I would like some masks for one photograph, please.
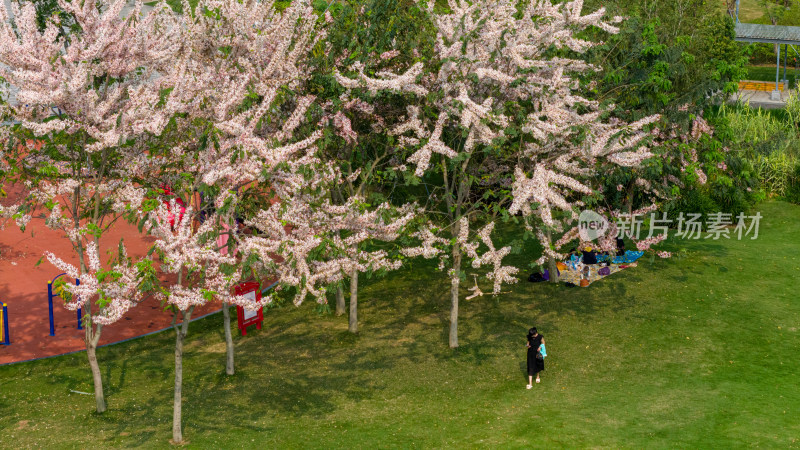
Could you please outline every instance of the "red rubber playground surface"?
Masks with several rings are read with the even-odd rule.
[[[67,310],[63,306],[63,301],[57,296],[54,301],[55,336],[50,336],[47,294],[47,283],[62,272],[45,260],[39,266],[35,266],[46,250],[50,251],[63,259],[77,266],[77,259],[68,241],[59,233],[45,227],[43,218],[33,218],[23,234],[14,223],[9,223],[0,232],[0,302],[7,303],[8,313],[10,345],[0,345],[0,365],[63,354],[85,349],[83,330],[78,330],[76,312]],[[103,328],[100,345],[122,341],[169,327],[172,318],[170,313],[162,311],[159,302],[151,299],[133,308],[119,322]],[[120,220],[101,240],[101,255],[108,251],[116,252],[119,239],[123,237],[130,256],[144,255],[152,242],[152,238],[142,237],[135,227]],[[24,192],[17,186],[6,186],[8,197],[0,200],[3,205],[13,204]],[[219,310],[219,306],[214,304],[195,310],[193,316],[198,317]]]

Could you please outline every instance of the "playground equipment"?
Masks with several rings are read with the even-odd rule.
[[[54,312],[53,303],[53,298],[61,295],[53,293],[53,283],[60,277],[67,274],[65,273],[61,273],[52,280],[48,282],[48,300],[49,314],[50,336],[55,336]],[[77,327],[79,330],[83,330],[82,321],[82,312],[80,306],[77,310]],[[76,285],[80,285],[80,280],[76,278]]]
[[[0,337],[2,337],[2,345],[9,345],[10,343],[9,332],[8,319],[7,304],[2,302],[2,309],[0,312]]]

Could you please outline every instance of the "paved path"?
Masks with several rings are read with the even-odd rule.
[[[731,97],[731,102],[735,102],[738,100],[753,107],[767,109],[776,109],[785,107],[788,96],[796,91],[789,90],[781,92],[781,100],[779,101],[771,99],[771,92],[761,91],[742,90],[735,95]]]

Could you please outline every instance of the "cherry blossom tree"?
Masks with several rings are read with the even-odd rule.
[[[226,372],[233,374],[233,350],[228,303],[260,307],[272,300],[272,294],[265,296],[260,304],[247,304],[243,297],[230,295],[231,286],[254,272],[262,279],[277,279],[280,284],[304,289],[317,283],[306,284],[302,277],[291,277],[292,271],[284,270],[299,254],[280,251],[255,254],[251,251],[265,235],[256,228],[277,208],[289,208],[301,220],[300,210],[309,211],[308,203],[315,198],[307,193],[332,180],[320,176],[325,167],[314,155],[322,131],[315,122],[302,126],[314,98],[296,91],[309,72],[305,61],[312,47],[325,35],[316,28],[318,18],[307,1],[298,1],[279,11],[273,1],[201,0],[194,9],[184,2],[180,31],[182,46],[166,78],[174,83],[169,94],[181,103],[175,121],[176,135],[166,140],[161,155],[170,169],[157,174],[187,206],[178,219],[177,205],[159,207],[150,218],[164,270],[173,274],[163,299],[183,321],[180,327],[176,326],[175,379],[173,443],[182,443],[182,349],[193,308],[215,299],[223,303],[227,346]],[[197,193],[215,199],[211,207],[195,203]],[[240,221],[251,228],[246,230],[239,225]],[[174,226],[167,219],[172,213]],[[282,231],[287,223],[277,225]],[[282,242],[285,249],[292,243]]]
[[[97,253],[103,233],[124,214],[137,211],[145,192],[130,180],[153,165],[140,141],[143,136],[160,133],[174,112],[172,99],[161,96],[166,77],[154,77],[154,71],[171,61],[176,49],[176,28],[164,2],[143,18],[140,1],[126,18],[119,17],[126,0],[80,2],[58,1],[59,6],[78,26],[66,37],[57,17],[52,17],[40,31],[33,3],[11,3],[11,10],[0,4],[0,75],[16,90],[17,105],[12,105],[11,118],[21,123],[14,128],[15,141],[10,145],[8,159],[15,165],[16,181],[25,181],[30,193],[23,203],[5,209],[2,213],[24,227],[37,207],[49,209],[46,225],[61,232],[71,242],[79,263],[78,268],[66,264],[55,255],[47,254],[49,260],[83,282],[82,287],[68,286],[67,291],[73,294],[66,308],[84,310],[86,349],[94,383],[97,412],[103,412],[106,407],[96,349],[103,327],[119,319],[122,312],[140,299],[132,288],[136,286],[136,268],[121,258],[104,270]]]
[[[180,103],[179,114],[173,118],[173,135],[166,137],[158,144],[163,166],[171,168],[156,174],[160,181],[151,183],[166,183],[186,205],[201,192],[239,192],[254,181],[273,175],[274,169],[314,143],[316,135],[285,145],[274,145],[289,142],[295,128],[301,123],[313,97],[299,97],[293,102],[283,101],[304,77],[302,61],[320,35],[313,30],[316,19],[306,2],[298,2],[280,13],[272,2],[203,1],[193,8],[184,3],[181,24],[180,50],[170,66],[164,69],[171,94]],[[223,315],[227,347],[226,372],[233,375],[234,367],[229,305],[223,300]],[[235,221],[217,223],[219,232],[225,235],[236,232]],[[261,191],[249,190],[244,195],[255,196]],[[200,215],[199,204],[195,204],[195,211]]]
[[[199,218],[200,208],[186,208],[174,231],[166,219],[177,214],[178,204],[158,207],[152,232],[156,233],[166,270],[174,274],[175,283],[164,293],[164,299],[182,318],[181,328],[176,326],[175,381],[173,443],[182,443],[182,347],[193,308],[214,298],[223,302],[223,311],[232,302],[244,305],[245,299],[229,294],[232,284],[254,272],[262,279],[276,280],[279,286],[297,288],[296,304],[310,294],[324,303],[324,291],[352,270],[378,270],[398,266],[385,252],[352,251],[363,240],[374,238],[392,239],[409,219],[411,206],[400,217],[390,216],[382,207],[369,213],[357,198],[342,205],[330,204],[330,188],[343,179],[339,170],[316,157],[317,142],[324,133],[316,122],[305,123],[308,110],[315,98],[296,91],[309,72],[305,58],[322,34],[316,27],[317,17],[306,1],[296,1],[278,13],[273,2],[240,2],[233,0],[204,0],[183,17],[184,46],[168,78],[176,81],[172,94],[183,103],[175,124],[181,131],[164,158],[172,158],[170,190],[189,205],[196,192],[217,192],[215,203],[195,231],[188,216]],[[232,370],[232,345],[227,325],[228,367]],[[257,306],[270,303],[274,294],[270,292]],[[228,240],[222,246],[218,243],[221,236]]]
[[[385,203],[371,209],[359,196],[350,197],[344,204],[334,204],[330,199],[331,186],[346,181],[334,170],[317,159],[313,179],[306,180],[306,187],[299,189],[292,198],[283,198],[245,222],[255,231],[245,238],[240,248],[243,252],[257,255],[266,269],[277,275],[280,284],[297,287],[294,303],[299,304],[310,294],[320,303],[327,303],[326,291],[332,286],[340,286],[340,281],[351,276],[351,288],[357,289],[357,273],[396,270],[403,264],[396,250],[393,255],[385,249],[366,250],[363,244],[370,242],[393,242],[403,233],[417,213],[415,206],[408,204],[398,208]],[[357,333],[357,296],[351,295],[349,330]]]
[[[362,62],[374,71],[395,69],[405,61],[423,57],[431,46],[430,23],[414,0],[366,0],[364,1],[335,3],[326,28],[325,51],[312,58],[316,69],[308,89],[318,93],[326,116],[333,126],[328,128],[321,142],[321,158],[340,168],[345,179],[343,183],[337,183],[331,193],[331,200],[336,204],[343,204],[351,197],[363,198],[369,204],[382,204],[387,201],[398,205],[404,202],[395,195],[395,188],[402,183],[403,174],[392,168],[398,164],[393,138],[386,134],[384,118],[404,112],[402,102],[371,102],[369,97],[350,96],[356,92],[346,92],[334,79],[332,72],[345,59]],[[349,274],[349,331],[357,332],[358,294],[359,273]],[[344,293],[345,282],[336,287],[336,315],[344,314],[347,306]]]
[[[379,181],[398,176],[391,164],[395,157],[392,147],[375,139],[376,135],[385,135],[384,121],[365,100],[343,96],[337,100],[338,106],[329,101],[321,106],[326,112],[322,119],[329,124],[325,138],[321,139],[320,158],[330,164],[334,164],[339,170],[331,172],[327,183],[330,200],[329,205],[319,209],[327,211],[327,217],[315,216],[315,227],[319,228],[325,223],[324,229],[336,230],[337,235],[330,250],[335,254],[346,254],[356,259],[367,252],[366,248],[375,240],[395,243],[391,250],[398,256],[401,247],[397,239],[416,213],[413,205],[394,206],[387,198],[392,194],[386,191]],[[358,332],[358,288],[359,272],[399,268],[400,260],[394,260],[390,265],[387,260],[374,266],[358,264],[345,268],[342,281],[349,279],[349,307],[348,328],[351,333]],[[344,314],[346,306],[343,287],[344,283],[340,281],[335,290],[337,315]],[[346,112],[358,117],[370,125],[365,129],[355,131]],[[382,220],[401,217],[402,223],[388,224]],[[342,234],[350,233],[350,237],[344,240]],[[329,111],[339,108],[334,114]],[[378,207],[369,206],[378,202]]]
[[[169,276],[168,286],[159,289],[159,296],[173,311],[172,326],[176,334],[175,353],[175,374],[172,443],[183,443],[182,422],[183,349],[185,339],[188,333],[191,317],[196,307],[215,301],[219,301],[251,308],[262,307],[267,301],[258,302],[241,295],[232,294],[232,288],[241,278],[237,259],[233,255],[220,253],[218,242],[220,223],[231,222],[234,198],[226,192],[215,199],[216,212],[210,215],[204,215],[202,223],[195,225],[199,220],[199,213],[191,205],[180,212],[179,204],[174,198],[166,204],[162,203],[148,215],[149,233],[156,238],[154,246],[158,255],[160,272]]]
[[[512,1],[448,1],[448,12],[433,13],[433,1],[427,4],[437,30],[435,58],[426,65],[419,61],[402,73],[385,71],[370,75],[358,64],[337,79],[346,87],[374,93],[392,91],[416,97],[403,120],[390,131],[410,153],[405,162],[413,165],[415,176],[442,180],[431,195],[443,199],[437,209],[429,210],[441,225],[417,233],[422,245],[408,254],[447,257],[439,267],[451,267],[450,347],[458,347],[457,322],[463,256],[472,257],[473,267],[492,261],[495,294],[499,292],[499,283],[514,281],[512,268],[504,268],[499,260],[509,251],[488,246],[487,258],[480,257],[469,237],[469,219],[485,221],[508,214],[538,218],[546,227],[558,227],[553,218],[554,210],[577,216],[577,197],[595,192],[582,180],[591,175],[598,159],[621,165],[635,166],[652,155],[640,146],[648,135],[643,129],[656,120],[654,116],[629,124],[613,119],[599,103],[582,95],[581,75],[597,69],[575,57],[596,44],[580,38],[578,32],[593,26],[614,34],[620,18],[605,19],[603,10],[582,16],[582,0],[560,3],[545,0],[533,1],[519,7]],[[487,177],[496,181],[502,190],[485,189],[479,181],[484,167],[498,168]],[[556,256],[545,233],[538,232],[547,256]],[[478,234],[486,245],[491,223]],[[435,229],[447,229],[451,238],[436,236]]]

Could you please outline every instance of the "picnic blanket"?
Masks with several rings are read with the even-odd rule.
[[[645,253],[642,251],[635,251],[627,250],[624,255],[620,256],[615,256],[610,263],[615,264],[629,264],[637,261]],[[598,255],[597,259],[600,263],[606,261],[610,258],[606,255]]]
[[[584,278],[582,271],[583,264],[579,264],[581,265],[577,268],[569,266],[565,270],[561,270],[559,278],[562,281],[574,284],[575,285],[580,285],[581,278]],[[617,264],[612,264],[605,267],[609,269],[608,275],[602,275],[599,273],[601,268],[599,265],[591,265],[587,279],[588,279],[590,284],[612,274],[620,271],[624,268]]]
[[[598,264],[584,265],[580,256],[574,255],[567,261],[563,263],[566,267],[561,268],[559,274],[559,279],[565,282],[580,285],[581,279],[586,278],[590,284],[603,278],[618,272],[630,266],[635,266],[635,262],[645,253],[640,251],[632,251],[628,250],[623,256],[618,256],[611,259],[610,264],[606,266]],[[598,262],[604,262],[609,260],[608,255],[597,255]],[[584,277],[583,272],[584,267],[588,267],[589,271],[588,276]]]

